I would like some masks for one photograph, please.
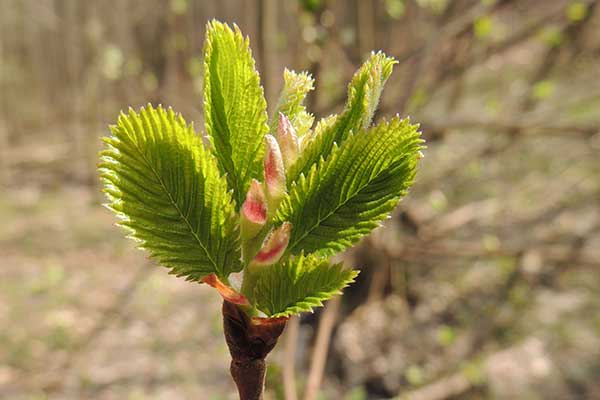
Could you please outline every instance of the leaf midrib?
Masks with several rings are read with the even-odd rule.
[[[206,255],[216,272],[220,271],[219,270],[218,265],[211,256],[207,249],[200,239],[190,223],[187,217],[183,213],[167,188],[162,178],[158,173],[152,164],[148,160],[143,152],[139,147],[137,141],[134,141],[135,145],[135,149],[137,150],[144,162],[149,168],[155,176],[158,181],[166,194],[174,208],[175,208],[195,239]]]
[[[290,252],[295,248],[298,243],[320,226],[323,221],[327,219],[354,198],[373,181],[377,179],[385,170],[387,168],[382,168],[374,177],[370,179],[350,196],[346,200],[342,202],[333,210],[326,214],[325,218],[319,218],[318,222],[313,225],[309,230],[298,239],[293,242],[293,245],[290,246]]]

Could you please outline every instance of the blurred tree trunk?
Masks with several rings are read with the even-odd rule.
[[[65,114],[70,138],[73,170],[78,181],[90,181],[92,164],[88,163],[89,158],[86,156],[89,146],[86,142],[87,136],[83,127],[86,100],[83,95],[83,88],[80,81],[83,63],[82,56],[82,31],[80,27],[83,19],[81,4],[78,0],[63,0],[64,12],[64,24],[62,24],[62,36],[64,36],[64,46],[66,69],[65,89],[69,94],[67,101],[67,113]]]
[[[357,30],[358,46],[361,59],[365,57],[371,51],[375,48],[375,19],[374,2],[370,0],[357,0]]]
[[[165,45],[166,61],[165,82],[165,86],[169,91],[169,95],[175,95],[180,92],[181,87],[186,80],[186,50],[188,47],[188,43],[186,43],[186,16],[189,10],[169,10],[166,18],[168,22],[167,30],[168,34]],[[174,96],[167,96],[170,98]]]

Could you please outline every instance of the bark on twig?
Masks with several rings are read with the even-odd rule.
[[[251,319],[234,304],[224,301],[222,310],[223,314],[225,338],[232,358],[230,372],[238,389],[240,400],[262,400],[263,396],[266,367],[265,359],[268,353],[273,349],[287,322],[287,318],[259,319]]]
[[[300,326],[300,319],[298,315],[290,318],[286,332],[283,368],[283,381],[285,400],[297,400],[297,392],[295,378],[295,358]]]
[[[315,400],[318,396],[327,358],[331,336],[340,304],[340,297],[336,296],[328,302],[324,310],[320,321],[315,345],[311,357],[312,357],[304,400]]]

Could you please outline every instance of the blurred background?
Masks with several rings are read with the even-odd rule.
[[[222,335],[218,296],[210,288],[178,280],[151,262],[114,225],[115,217],[101,206],[103,199],[95,166],[101,138],[120,110],[153,102],[172,106],[202,131],[202,48],[206,21],[213,18],[237,24],[249,35],[270,106],[276,104],[284,67],[312,72],[317,88],[308,98],[309,109],[320,118],[342,109],[348,80],[372,49],[384,51],[400,60],[385,90],[377,117],[398,113],[420,122],[428,145],[414,188],[385,226],[344,257],[362,270],[357,283],[316,315],[308,315],[288,333],[271,357],[267,398],[293,400],[290,374],[283,367],[295,352],[296,384],[300,399],[600,399],[600,13],[597,1],[551,0],[128,0],[100,1],[64,0],[0,0],[0,398],[13,400],[72,399],[237,399],[228,372],[229,357]],[[321,394],[314,395],[322,374]]]

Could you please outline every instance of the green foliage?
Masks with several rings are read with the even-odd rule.
[[[588,12],[588,5],[581,1],[574,1],[567,6],[566,12],[567,18],[572,22],[579,22],[583,20],[587,16]]]
[[[343,268],[342,264],[331,264],[325,259],[321,259],[315,256],[301,256],[289,259],[285,262],[276,264],[266,268],[262,271],[255,287],[254,298],[258,309],[273,317],[283,317],[304,312],[312,312],[313,307],[322,306],[322,302],[341,292],[341,289],[352,283],[357,275],[358,271]]]
[[[533,87],[532,91],[532,95],[535,99],[539,100],[543,100],[548,98],[552,96],[556,89],[554,82],[547,80],[543,80],[536,83]]]
[[[384,3],[385,9],[387,13],[391,18],[396,19],[400,19],[405,15],[406,11],[406,6],[403,0],[385,0]]]
[[[111,127],[112,136],[104,139],[108,148],[101,153],[100,172],[110,202],[109,206],[121,219],[120,224],[131,231],[131,237],[140,241],[140,247],[144,248],[163,265],[172,269],[172,273],[190,280],[198,280],[211,272],[226,278],[230,273],[241,269],[238,233],[233,203],[225,181],[220,175],[214,157],[205,150],[200,137],[194,134],[192,126],[186,124],[182,117],[171,110],[148,107],[137,113],[131,109],[127,115],[122,113],[116,126]]]
[[[383,86],[391,74],[396,60],[379,52],[371,55],[354,76],[348,88],[348,99],[344,111],[338,116],[333,124],[328,124],[321,130],[315,134],[304,148],[300,157],[287,173],[288,182],[292,182],[298,179],[301,174],[307,175],[313,165],[317,163],[320,158],[327,158],[331,152],[335,142],[340,143],[352,132],[356,132],[369,126],[371,122],[381,94]]]
[[[236,25],[233,30],[226,25],[213,20],[207,26],[205,50],[204,111],[207,131],[215,151],[222,174],[227,174],[228,186],[233,189],[238,210],[241,205],[252,178],[260,179],[262,172],[263,138],[268,130],[265,98],[249,47],[249,40],[244,38]]]
[[[321,8],[322,6],[322,0],[299,0],[300,5],[307,11],[310,12],[315,12]]]
[[[539,37],[543,43],[550,47],[557,47],[562,44],[564,40],[564,36],[562,30],[558,26],[554,25],[550,25],[543,28],[540,32]]]
[[[389,122],[384,122],[371,129],[352,134],[340,147],[334,146],[330,157],[314,165],[306,177],[302,175],[298,181],[293,184],[276,217],[277,222],[291,221],[293,228],[288,250],[293,254],[323,250],[330,254],[347,248],[378,226],[396,206],[400,198],[404,195],[414,179],[417,158],[421,143],[416,125],[411,125],[407,119],[395,118]]]
[[[150,255],[177,275],[193,281],[201,281],[211,273],[220,278],[215,285],[224,296],[237,296],[249,301],[248,314],[256,314],[258,309],[270,317],[280,317],[311,310],[352,282],[358,273],[329,262],[326,257],[349,247],[381,224],[389,215],[413,182],[422,142],[416,125],[397,117],[372,127],[371,123],[384,85],[396,61],[382,53],[373,53],[349,83],[347,103],[342,113],[320,120],[312,132],[313,117],[302,104],[315,83],[308,73],[284,72],[284,86],[275,112],[268,125],[265,100],[248,43],[237,28],[213,21],[208,24],[204,56],[204,111],[209,148],[180,115],[169,109],[148,107],[121,115],[106,141],[99,167],[109,201],[108,207],[118,215],[120,222]],[[228,286],[230,273],[244,270],[241,295]],[[240,237],[240,220],[253,226],[259,234]],[[252,242],[258,250],[242,261],[241,250]],[[269,151],[264,161],[266,132],[275,134],[268,137]],[[275,195],[283,199],[282,203],[271,201]],[[246,197],[252,179],[253,193]]]
[[[492,33],[494,25],[491,17],[487,15],[476,18],[473,28],[476,37],[480,39],[484,39],[489,38]]]
[[[306,72],[299,73],[286,69],[284,71],[284,86],[278,101],[276,112],[271,119],[270,128],[271,133],[277,130],[278,114],[282,113],[288,117],[296,129],[298,136],[302,136],[309,131],[315,118],[307,112],[303,103],[308,93],[314,89],[314,79]]]

